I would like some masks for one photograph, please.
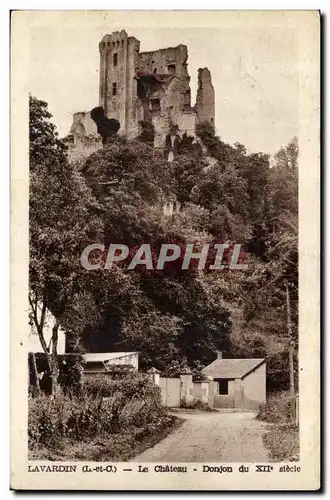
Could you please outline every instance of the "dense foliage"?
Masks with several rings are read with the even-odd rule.
[[[175,418],[167,415],[165,409],[162,405],[159,387],[152,383],[147,376],[132,371],[128,376],[121,377],[120,381],[114,380],[110,376],[94,377],[85,383],[82,390],[75,396],[58,391],[52,399],[44,395],[29,398],[29,426],[28,424],[30,458],[53,459],[125,460],[133,454],[138,452],[145,439],[153,437],[157,440],[161,433],[170,429]],[[106,443],[100,447],[100,442]]]
[[[216,350],[223,350],[226,357],[267,357],[270,383],[284,388],[288,383],[287,324],[286,294],[289,289],[292,316],[293,336],[297,336],[298,273],[297,233],[298,229],[298,146],[295,138],[272,158],[263,153],[248,154],[242,144],[228,145],[215,135],[213,129],[205,124],[198,128],[199,141],[192,144],[192,138],[184,137],[179,157],[172,163],[166,162],[162,151],[155,150],[145,136],[129,142],[117,137],[111,138],[103,148],[86,159],[79,171],[67,163],[64,151],[49,120],[46,104],[31,98],[30,106],[31,170],[30,244],[31,248],[30,288],[33,296],[46,305],[66,331],[74,349],[86,349],[90,351],[140,351],[140,368],[147,369],[154,366],[170,376],[188,366],[195,370],[212,361]],[[133,251],[143,243],[150,243],[156,256],[162,243],[176,243],[183,248],[186,243],[215,243],[227,241],[241,243],[248,258],[248,271],[198,271],[194,266],[183,272],[179,264],[166,267],[162,270],[147,270],[141,265],[132,273],[120,265],[93,271],[82,270],[79,261],[82,248],[90,242],[125,244]],[[170,217],[163,216],[163,205],[169,201],[180,201],[181,211]]]

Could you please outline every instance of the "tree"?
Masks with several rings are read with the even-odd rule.
[[[150,302],[145,313],[135,311],[124,318],[122,330],[121,341],[124,348],[128,350],[136,350],[140,352],[140,357],[139,362],[141,368],[147,370],[153,366],[158,369],[164,374],[170,375],[177,370],[186,366],[186,361],[179,348],[178,343],[178,339],[182,331],[183,325],[183,320],[175,315],[167,314],[163,314],[155,309]]]
[[[119,283],[115,302],[109,290],[106,271],[97,275],[98,289],[88,287],[88,291],[98,298],[98,311],[102,319],[98,327],[86,329],[83,336],[85,346],[91,350],[132,349],[140,351],[141,367],[147,368],[152,365],[171,372],[184,366],[188,362],[191,366],[199,356],[204,362],[211,361],[217,345],[225,345],[228,339],[229,325],[225,311],[218,299],[211,307],[208,294],[199,282],[198,274],[194,268],[183,272],[179,263],[174,263],[163,270],[147,270],[140,265],[134,272],[125,270],[125,265],[115,266],[128,286],[122,293]],[[192,164],[196,169],[185,185],[186,201],[201,169],[191,156],[182,155],[172,165],[165,161],[162,154],[140,141],[127,142],[118,138],[87,159],[82,170],[88,184],[104,211],[105,235],[104,244],[118,243],[127,244],[132,252],[140,245],[148,242],[157,256],[162,243],[176,243],[184,247],[185,243],[211,241],[213,236],[205,231],[209,214],[208,210],[186,202],[183,211],[170,218],[163,217],[162,207],[167,200],[176,199],[182,184],[184,168]]]
[[[31,311],[30,317],[35,326],[42,348],[45,352],[53,390],[56,390],[56,382],[58,373],[57,354],[57,340],[59,327],[72,302],[81,290],[80,279],[82,275],[79,257],[86,245],[95,240],[102,230],[99,218],[94,215],[101,210],[93,199],[83,179],[67,161],[66,148],[58,137],[55,127],[50,121],[51,115],[47,108],[47,103],[30,96],[30,113],[29,117],[30,133],[30,200],[29,213],[30,231],[29,235],[30,251],[29,280],[29,300]],[[44,337],[44,329],[47,310],[56,318],[52,333],[52,349],[50,353]]]
[[[267,199],[268,211],[267,216],[271,230],[275,236],[282,225],[283,215],[288,214],[294,215],[298,218],[298,157],[299,151],[297,138],[293,138],[286,147],[280,149],[275,155],[272,168],[270,169]]]
[[[269,171],[267,189],[267,211],[263,223],[255,226],[248,248],[253,253],[248,270],[243,276],[243,280],[240,284],[240,291],[243,307],[243,319],[242,328],[248,337],[248,343],[240,338],[233,347],[240,356],[244,352],[253,353],[253,344],[251,340],[257,335],[261,335],[263,345],[266,352],[268,371],[268,379],[274,387],[288,387],[289,379],[289,355],[290,347],[289,342],[297,342],[298,330],[298,162],[298,144],[294,138],[287,147],[283,148],[275,155],[272,167]],[[288,291],[290,298],[291,320],[292,318],[290,339],[288,339],[287,326],[288,319],[287,306]]]

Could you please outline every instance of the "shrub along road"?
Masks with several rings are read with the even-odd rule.
[[[183,410],[174,414],[185,419],[181,427],[176,430],[160,442],[130,461],[139,462],[212,462],[218,461],[225,462],[257,462],[268,461],[269,457],[263,442],[263,436],[267,430],[268,424],[255,420],[255,413],[249,412],[244,413],[200,412],[196,413]]]

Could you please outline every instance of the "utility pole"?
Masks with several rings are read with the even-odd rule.
[[[289,345],[289,362],[290,384],[290,391],[292,410],[292,415],[295,419],[295,395],[294,372],[294,341],[292,335],[291,311],[290,302],[290,298],[288,285],[286,282],[286,294],[287,316],[287,329]]]

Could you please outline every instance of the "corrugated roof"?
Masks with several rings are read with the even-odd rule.
[[[242,378],[252,371],[264,362],[266,361],[262,357],[257,359],[217,359],[209,365],[203,369],[203,374],[211,376],[215,378]]]
[[[105,362],[110,360],[128,357],[139,353],[135,352],[113,352],[111,353],[86,353],[82,355],[82,356],[86,362]]]

